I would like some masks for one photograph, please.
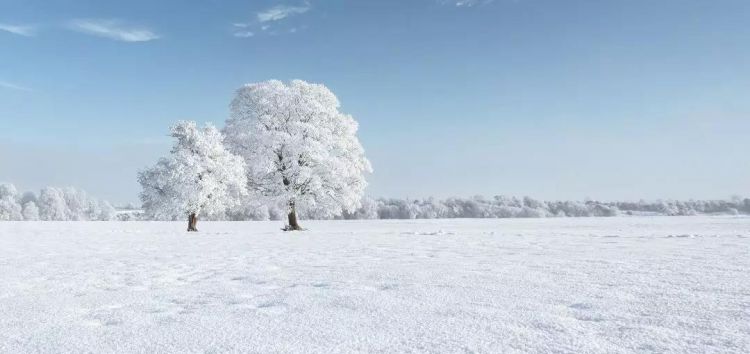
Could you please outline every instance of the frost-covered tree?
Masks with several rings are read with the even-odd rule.
[[[89,218],[87,211],[87,205],[90,198],[89,198],[87,194],[72,187],[68,187],[62,189],[64,199],[68,209],[69,220],[77,221],[84,220],[96,220]]]
[[[197,231],[196,224],[199,215],[224,215],[227,209],[238,204],[240,198],[245,194],[247,182],[243,159],[229,152],[222,143],[223,137],[215,127],[208,125],[204,128],[197,127],[195,122],[181,121],[171,127],[171,136],[176,139],[169,157],[160,159],[154,167],[140,172],[138,179],[143,189],[140,196],[146,213],[151,217],[157,219],[173,219],[188,216],[188,231]]]
[[[64,194],[60,189],[52,187],[46,187],[41,190],[38,200],[39,214],[41,220],[54,221],[62,221],[69,220],[69,211],[64,196]]]
[[[258,83],[246,85],[238,90],[231,104],[231,114],[224,131],[226,144],[231,151],[243,157],[247,164],[248,186],[250,191],[268,201],[269,206],[280,202],[287,206],[288,230],[301,230],[296,217],[298,209],[302,209],[307,215],[330,216],[341,215],[343,211],[353,212],[358,208],[366,185],[364,173],[372,170],[356,134],[358,125],[352,117],[339,111],[340,103],[334,94],[323,85],[296,80],[287,84],[276,80]]]
[[[8,183],[0,183],[0,198],[4,199],[7,198],[12,198],[14,199],[18,197],[18,193],[16,188],[14,184]]]
[[[25,221],[36,221],[40,219],[39,214],[39,210],[35,202],[30,200],[26,202],[23,206],[22,214]]]
[[[19,202],[18,192],[13,184],[5,183],[0,184],[0,221],[16,221],[23,220],[22,212],[22,208]]]

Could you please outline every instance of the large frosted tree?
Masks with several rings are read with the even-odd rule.
[[[175,140],[170,156],[160,159],[154,167],[140,172],[138,179],[143,189],[141,199],[146,213],[154,219],[175,219],[188,216],[188,231],[197,231],[196,225],[199,215],[215,215],[224,214],[228,208],[236,206],[242,196],[246,194],[246,176],[243,159],[229,152],[222,143],[222,135],[215,127],[208,125],[204,128],[198,128],[194,122],[180,121],[171,128],[171,135]]]
[[[297,220],[297,212],[300,208],[317,215],[339,215],[344,211],[352,212],[358,207],[366,185],[364,173],[372,170],[356,134],[359,125],[352,117],[339,111],[340,103],[334,94],[323,85],[296,80],[287,84],[276,80],[246,85],[238,90],[231,104],[231,114],[224,131],[226,144],[231,151],[243,157],[247,164],[248,186],[253,194],[264,198],[268,204],[283,203],[288,209],[288,230],[301,230]]]

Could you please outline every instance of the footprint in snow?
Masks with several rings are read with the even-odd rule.
[[[589,304],[585,303],[575,303],[568,306],[571,309],[575,310],[573,316],[576,320],[590,322],[601,322],[605,319],[600,315],[596,313],[591,313],[593,306]]]
[[[268,301],[260,302],[255,305],[255,310],[263,313],[270,314],[280,314],[286,312],[288,305],[280,300],[270,300]]]
[[[589,304],[583,303],[575,303],[568,306],[571,307],[569,308],[580,310],[588,310],[592,308],[593,307]]]
[[[122,316],[118,315],[116,311],[124,307],[118,304],[115,304],[88,311],[88,314],[84,316],[83,323],[89,326],[115,326],[123,324]]]
[[[379,287],[379,290],[383,291],[390,290],[394,290],[398,288],[398,285],[396,284],[384,284]]]

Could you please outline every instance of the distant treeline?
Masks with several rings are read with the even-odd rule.
[[[442,200],[432,198],[424,199],[375,199],[365,198],[360,208],[354,213],[343,215],[344,219],[422,219],[445,218],[528,218],[551,217],[608,217],[622,215],[666,215],[670,216],[708,214],[724,214],[729,215],[750,214],[750,199],[736,197],[729,200],[693,200],[683,201],[663,200],[651,202],[646,201],[630,202],[606,202],[590,200],[584,201],[544,201],[526,197],[521,198],[501,196],[490,198],[478,196],[470,198],[450,198]]]
[[[737,197],[727,200],[699,200],[677,201],[671,200],[624,202],[607,202],[590,200],[584,201],[542,201],[527,197],[522,198],[499,196],[491,198],[478,196],[470,198],[427,199],[363,198],[361,205],[355,212],[332,218],[323,217],[307,211],[300,211],[305,219],[426,219],[449,218],[530,218],[553,217],[609,217],[625,215],[654,215],[675,216],[698,215],[729,215],[750,214],[750,199]],[[286,216],[286,209],[279,206],[249,205],[223,215],[206,216],[206,220],[283,220]],[[121,220],[141,220],[144,214],[134,210],[118,215]]]
[[[363,198],[360,206],[354,213],[346,213],[333,219],[425,219],[448,218],[529,218],[552,217],[609,217],[623,215],[658,215],[673,216],[710,214],[717,215],[729,215],[750,214],[750,198],[734,197],[728,200],[695,200],[681,201],[669,200],[626,202],[586,201],[544,201],[526,197],[521,198],[500,196],[490,198],[477,196],[469,198],[425,199]],[[60,221],[73,220],[143,220],[148,219],[138,206],[132,205],[121,207],[117,212],[108,202],[92,197],[85,192],[71,187],[65,188],[45,187],[38,194],[31,192],[19,193],[12,184],[0,184],[0,221],[23,220],[31,221],[40,220]],[[205,220],[283,220],[287,215],[287,210],[282,206],[253,205],[249,203],[220,215],[207,215]],[[309,219],[331,219],[301,209],[302,217]]]
[[[92,197],[84,191],[69,187],[65,188],[47,187],[40,190],[39,194],[30,191],[20,194],[13,184],[3,183],[0,186],[0,221],[68,221],[117,220],[117,213],[114,207],[108,202]]]

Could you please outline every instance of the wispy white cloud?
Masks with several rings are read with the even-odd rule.
[[[444,4],[451,4],[457,7],[472,7],[474,6],[488,4],[494,1],[495,0],[442,0],[440,1]]]
[[[24,91],[28,92],[32,91],[31,89],[26,87],[11,83],[6,81],[1,81],[0,79],[0,88],[18,91]]]
[[[0,23],[0,31],[8,32],[13,34],[30,37],[35,35],[37,30],[35,26],[25,25],[16,25],[4,23]]]
[[[232,33],[233,37],[244,38],[253,37],[260,34],[267,35],[276,35],[280,33],[295,33],[306,26],[292,27],[288,29],[283,29],[284,26],[277,24],[293,16],[303,14],[307,12],[311,9],[310,3],[306,1],[302,5],[296,6],[282,5],[278,5],[256,13],[256,17],[253,21],[232,23],[233,28]]]
[[[255,36],[255,33],[252,31],[250,29],[251,24],[247,23],[233,23],[232,26],[233,26],[233,30],[232,34],[234,37],[241,38],[247,38]]]
[[[304,5],[300,6],[277,5],[266,10],[256,13],[257,20],[262,23],[267,22],[278,21],[298,14],[302,14],[310,10],[311,7],[309,3],[305,3]]]
[[[254,32],[250,31],[240,31],[232,33],[234,36],[240,38],[247,38],[252,37],[256,34]]]
[[[126,25],[117,20],[85,19],[74,20],[69,23],[69,28],[84,33],[110,39],[127,42],[144,42],[158,39],[161,37],[149,29],[144,27],[139,27]]]

